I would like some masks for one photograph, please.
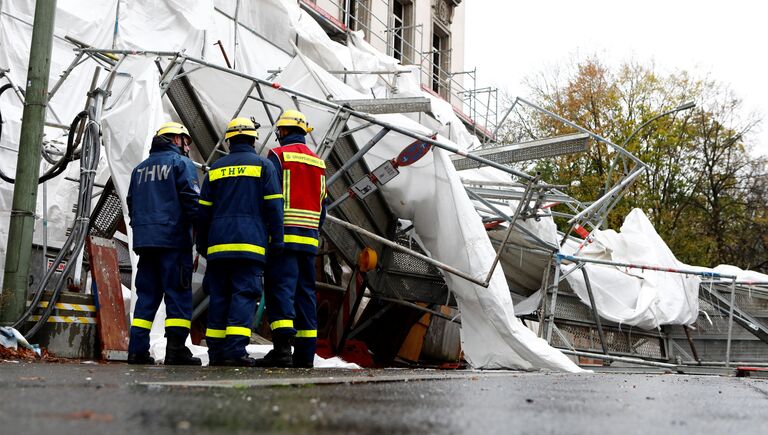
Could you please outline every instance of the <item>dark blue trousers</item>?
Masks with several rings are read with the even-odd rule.
[[[208,262],[205,279],[210,298],[206,336],[210,361],[218,361],[240,358],[247,355],[245,347],[250,343],[251,327],[256,307],[262,293],[262,284],[263,266],[261,262],[249,259],[221,259]]]
[[[273,335],[295,336],[294,347],[294,360],[303,363],[313,362],[316,349],[317,333],[317,319],[315,285],[315,255],[310,253],[294,251],[285,251],[279,254],[268,255],[265,273],[265,292],[266,310]]]
[[[141,354],[149,351],[149,335],[156,312],[161,302],[165,298],[166,312],[165,330],[168,338],[184,341],[189,332],[192,307],[191,281],[192,273],[192,250],[181,250],[166,248],[143,248],[138,252],[139,258],[135,283],[137,294],[137,299],[130,331],[129,353]]]

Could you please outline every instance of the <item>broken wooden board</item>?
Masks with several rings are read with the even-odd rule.
[[[95,290],[97,311],[97,322],[101,346],[101,359],[117,361],[127,361],[129,332],[126,314],[124,308],[117,253],[113,240],[89,236],[87,242],[88,253]]]

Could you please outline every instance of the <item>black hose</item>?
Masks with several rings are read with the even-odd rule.
[[[42,183],[60,175],[65,171],[70,161],[72,161],[78,144],[75,143],[75,137],[76,131],[80,128],[80,124],[86,120],[87,116],[87,111],[82,111],[76,115],[70,127],[68,136],[67,145],[64,155],[38,179],[38,184]],[[0,179],[12,184],[15,184],[15,179],[7,175],[0,168]],[[13,88],[12,84],[5,84],[0,89],[0,98],[6,90]],[[0,110],[0,139],[2,136],[2,114]]]
[[[39,179],[39,183],[42,183],[51,179],[59,175],[65,171],[69,162],[73,160],[73,156],[77,147],[74,141],[76,133],[80,126],[80,123],[85,122],[88,115],[86,111],[82,111],[77,114],[72,123],[68,135],[67,146],[63,157],[53,166],[46,171]]]
[[[100,147],[100,126],[95,122],[87,119],[87,112],[81,112],[75,120],[70,135],[69,146],[73,143],[73,133],[78,122],[86,122],[80,166],[80,180],[75,220],[71,233],[59,251],[51,266],[46,272],[37,289],[28,308],[12,326],[17,329],[22,326],[37,308],[47,285],[53,276],[59,264],[61,264],[69,253],[76,254],[83,248],[90,223],[88,216],[91,208],[92,194],[96,170],[99,161]],[[40,317],[32,327],[24,334],[27,339],[31,339],[47,321],[66,282],[66,278],[75,266],[75,258],[70,258],[54,285],[52,296]],[[67,147],[74,149],[74,145]]]
[[[99,159],[101,144],[101,132],[99,124],[89,119],[86,126],[83,143],[83,150],[80,163],[80,179],[76,218],[73,229],[56,258],[60,262],[68,248],[73,247],[71,251],[73,255],[79,253],[84,247],[90,225],[89,214],[91,209],[92,193]],[[48,304],[37,321],[23,336],[29,340],[45,325],[54,308],[59,296],[65,285],[67,276],[76,265],[76,259],[71,257],[57,280]],[[51,267],[41,283],[35,299],[29,308],[36,308],[48,281],[59,264],[55,260]],[[13,327],[17,328],[24,321],[20,319]]]

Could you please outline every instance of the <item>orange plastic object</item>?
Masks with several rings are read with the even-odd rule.
[[[377,262],[377,253],[373,249],[366,247],[360,253],[358,257],[358,265],[360,272],[368,272],[376,268]]]

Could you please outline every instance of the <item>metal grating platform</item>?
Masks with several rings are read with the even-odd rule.
[[[112,238],[119,225],[123,222],[123,214],[120,200],[115,189],[113,181],[109,178],[90,217],[90,222],[89,235],[110,239]]]
[[[389,228],[394,228],[395,219],[379,191],[362,200],[351,198],[340,204],[331,214],[354,224],[367,230],[386,237],[390,237]],[[346,229],[327,221],[323,227],[323,231],[338,249],[348,264],[355,264],[357,256],[364,247],[368,246],[379,252],[383,251],[381,245],[374,241],[366,239]],[[338,140],[326,160],[326,175],[329,179],[343,164],[355,154],[357,147],[349,137],[345,137]],[[329,200],[332,201],[342,196],[353,182],[369,172],[368,166],[361,160],[347,170],[349,171],[335,183],[328,187]]]
[[[187,127],[193,140],[193,145],[200,153],[204,159],[207,159],[213,151],[219,139],[219,135],[207,115],[197,95],[187,77],[183,76],[171,81],[167,91],[170,101],[180,118],[182,123]]]
[[[379,253],[379,271],[369,272],[369,283],[372,294],[402,299],[409,301],[445,304],[448,298],[447,286],[437,269],[410,255],[392,250],[328,221],[323,227],[323,232],[338,250],[348,264],[355,264],[358,253],[367,245]],[[407,236],[396,233],[397,219],[390,210],[381,192],[377,191],[362,200],[351,198],[343,202],[333,210],[331,214],[367,230],[409,246]],[[326,161],[326,174],[329,179],[343,163],[354,155],[358,148],[348,135],[336,141]],[[332,201],[342,196],[353,182],[371,172],[363,159],[351,166],[344,176],[328,188],[329,200]],[[421,252],[417,247],[410,247]]]
[[[731,361],[752,362],[763,362],[768,361],[768,344],[760,339],[758,331],[748,326],[751,321],[755,321],[763,328],[768,327],[768,298],[758,293],[751,294],[748,290],[736,292],[735,299],[735,318],[738,319],[737,313],[742,312],[747,314],[751,320],[747,321],[735,321],[732,330]],[[702,361],[717,362],[722,362],[726,360],[728,329],[728,305],[721,300],[712,297],[707,290],[700,290],[700,314],[693,326],[690,334],[699,357]],[[670,348],[674,355],[686,361],[691,361],[693,353],[681,326],[672,326],[667,328],[669,332]],[[727,299],[729,294],[724,293]]]
[[[585,133],[575,134],[555,137],[520,143],[488,148],[472,152],[473,154],[498,163],[503,164],[554,157],[562,155],[578,153],[587,151],[589,135]],[[462,170],[482,167],[482,163],[457,155],[452,157],[454,165],[457,170]]]
[[[598,353],[603,352],[598,332],[591,309],[581,302],[579,298],[568,290],[561,288],[559,292],[555,312],[555,324],[568,341],[566,344],[557,332],[552,334],[552,344],[557,347],[570,349],[572,345],[577,350]],[[656,331],[649,331],[625,325],[620,325],[602,318],[602,324],[605,337],[607,350],[613,355],[629,356],[664,361],[668,359],[668,352],[666,346],[666,334]]]
[[[342,105],[352,107],[351,108],[371,114],[404,113],[421,112],[431,112],[431,100],[425,97],[402,97],[400,98],[370,99],[344,100],[336,100],[335,102]]]
[[[663,337],[632,330],[628,328],[617,329],[612,327],[603,327],[609,352],[613,355],[623,355],[658,360],[667,360]],[[603,353],[598,332],[595,327],[588,325],[579,325],[567,323],[555,322],[560,331],[568,340],[570,344],[563,342],[559,334],[553,334],[552,342],[554,346],[564,348],[574,347],[578,350],[599,353]]]
[[[433,266],[409,254],[393,250],[388,248],[384,254],[384,278],[378,290],[383,296],[442,305],[456,306],[456,300],[449,294],[447,286],[441,272]],[[400,244],[421,253],[425,253],[417,244],[411,243],[409,237],[404,233],[397,233],[395,240]]]

